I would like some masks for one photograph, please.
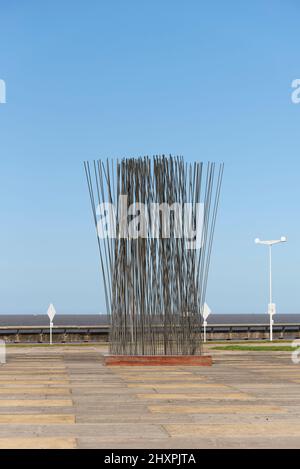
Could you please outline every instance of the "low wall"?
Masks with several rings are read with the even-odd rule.
[[[71,327],[69,326],[65,328],[60,326],[58,327],[53,327],[52,336],[53,343],[106,343],[108,342],[109,326],[104,326],[100,328],[89,328],[77,326]],[[0,327],[0,339],[4,340],[7,343],[50,343],[50,333],[49,328],[31,327],[22,327],[14,328]]]
[[[269,338],[269,325],[249,325],[240,326],[236,325],[215,325],[207,327],[207,341],[264,340]],[[53,327],[53,343],[108,343],[109,326],[94,327],[76,326],[65,326]],[[8,343],[49,343],[50,339],[49,328],[37,327],[21,326],[16,328],[0,327],[0,339],[4,340]],[[273,330],[273,339],[288,340],[300,339],[300,324],[277,324]]]

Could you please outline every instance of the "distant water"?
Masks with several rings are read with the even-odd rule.
[[[99,326],[108,324],[108,315],[92,314],[57,314],[54,319],[54,325],[61,326]],[[269,316],[266,314],[212,314],[208,318],[208,324],[235,324],[239,325],[254,324],[269,324]],[[46,314],[32,315],[25,315],[19,314],[17,315],[0,315],[0,326],[49,326],[49,319]],[[286,323],[293,323],[300,324],[300,314],[276,314],[274,317],[275,324]]]
[[[54,318],[54,325],[77,326],[92,326],[103,325],[108,324],[108,319],[107,315],[87,314],[58,314],[58,312]],[[15,315],[0,315],[0,327],[3,326],[49,326],[49,319],[47,314],[31,315],[26,315],[19,314]]]

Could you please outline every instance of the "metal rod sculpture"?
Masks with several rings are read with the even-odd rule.
[[[110,353],[116,355],[193,355],[202,353],[201,329],[202,323],[201,311],[204,305],[212,245],[224,166],[213,163],[185,163],[182,157],[155,156],[106,161],[85,162],[84,165],[97,235],[107,310],[110,317]],[[189,247],[191,239],[185,237],[182,228],[187,219],[192,226],[196,225],[201,199],[203,208],[201,223],[201,240],[196,249]],[[114,236],[105,236],[103,240],[99,235],[99,225],[110,221]],[[161,208],[170,207],[167,228],[161,222]],[[115,207],[114,220],[106,218],[107,213],[98,207]],[[142,235],[134,236],[125,224],[135,223]],[[124,200],[119,196],[126,196],[127,207],[134,207],[133,211],[124,212]],[[188,218],[179,208],[183,206],[189,206]],[[159,206],[158,216],[154,217],[153,207]],[[143,214],[144,220],[136,215]]]

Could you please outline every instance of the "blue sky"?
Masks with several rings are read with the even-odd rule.
[[[52,301],[60,313],[93,313],[105,311],[97,248],[82,163],[86,159],[165,153],[182,154],[188,160],[225,161],[224,181],[210,274],[207,301],[215,313],[264,313],[268,300],[267,253],[265,248],[254,244],[254,237],[271,238],[288,235],[288,243],[274,248],[274,294],[278,312],[295,313],[300,311],[299,282],[300,249],[299,182],[300,106],[291,102],[291,81],[300,77],[299,41],[299,2],[295,0],[212,1],[144,0],[100,0],[76,1],[0,0],[0,78],[5,80],[7,88],[7,103],[0,106],[0,207],[1,219],[0,242],[0,313],[42,313]]]

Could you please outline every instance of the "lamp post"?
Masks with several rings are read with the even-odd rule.
[[[261,240],[258,238],[255,239],[255,243],[258,244],[267,245],[269,249],[269,296],[268,313],[270,317],[270,341],[274,340],[273,339],[273,317],[276,313],[276,305],[277,304],[273,303],[272,293],[272,246],[287,241],[287,237],[283,236],[278,240]]]

